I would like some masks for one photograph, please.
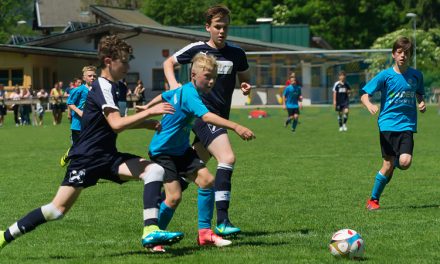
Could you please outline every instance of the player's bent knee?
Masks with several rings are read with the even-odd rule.
[[[172,208],[176,209],[182,200],[182,196],[176,195],[170,195],[166,197],[166,202],[165,200],[166,205]]]
[[[221,157],[218,161],[219,163],[223,163],[227,164],[234,165],[236,160],[235,157],[234,153],[232,152],[227,154],[226,154]]]
[[[49,203],[49,204],[42,206],[41,209],[42,212],[44,217],[47,221],[58,220],[63,218],[64,214],[63,214],[64,212],[58,209],[53,203]]]
[[[146,167],[145,172],[147,172],[142,175],[142,178],[145,184],[152,182],[156,182],[158,181],[163,182],[165,173],[165,170],[159,165],[155,163],[152,163]]]

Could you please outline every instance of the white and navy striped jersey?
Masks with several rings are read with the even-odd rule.
[[[239,47],[227,42],[222,49],[217,49],[213,48],[206,43],[200,41],[187,45],[173,55],[174,61],[180,64],[186,64],[190,63],[193,57],[200,52],[212,55],[217,58],[218,74],[215,84],[210,93],[201,95],[203,102],[211,112],[215,113],[225,118],[229,118],[229,115],[233,92],[235,87],[237,72],[241,72],[247,70],[249,67],[245,52]]]
[[[99,76],[99,78],[93,82],[91,91],[88,94],[81,121],[81,125],[82,129],[78,141],[74,144],[69,152],[69,157],[72,159],[79,158],[87,160],[91,160],[97,158],[103,158],[117,152],[116,143],[117,134],[113,130],[108,123],[104,115],[104,108],[111,108],[118,110],[117,84]]]

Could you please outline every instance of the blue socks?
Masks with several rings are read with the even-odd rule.
[[[371,199],[375,200],[379,200],[382,193],[386,185],[389,181],[388,177],[385,176],[380,173],[382,172],[378,172],[376,175],[375,182],[372,191]]]
[[[174,214],[175,210],[175,209],[168,207],[164,201],[163,201],[160,206],[159,219],[158,225],[161,230],[166,230]]]
[[[199,188],[198,191],[198,228],[201,229],[207,228],[211,228],[211,222],[213,217],[214,205],[214,188],[206,189]]]

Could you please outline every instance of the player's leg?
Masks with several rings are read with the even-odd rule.
[[[211,229],[211,224],[213,216],[214,206],[214,191],[213,187],[214,183],[214,176],[209,172],[207,168],[203,168],[198,171],[197,176],[195,183],[199,186],[198,191],[198,244],[202,246],[210,245],[214,245],[218,247],[228,246],[233,242],[224,239],[214,233]]]
[[[343,113],[342,111],[338,111],[338,115],[337,120],[338,118],[339,131],[343,131]],[[339,106],[336,107],[339,109]]]
[[[158,226],[159,206],[161,199],[161,188],[163,183],[165,171],[161,166],[141,158],[132,158],[119,165],[118,173],[121,180],[141,179],[144,183],[143,201],[144,207],[144,228],[141,242],[144,247],[150,248],[159,245],[166,245],[175,243],[179,241],[183,238],[183,233],[179,232],[169,232],[160,230]]]
[[[398,136],[398,145],[400,155],[397,156],[395,162],[394,167],[396,167],[402,170],[406,170],[407,169],[411,166],[412,160],[412,155],[414,146],[413,133],[412,131],[402,131]]]
[[[32,211],[12,225],[5,231],[0,233],[0,249],[4,247],[8,243],[25,234],[30,232],[40,225],[49,221],[61,219],[69,210],[81,193],[82,188],[77,188],[69,186],[60,186],[57,193],[51,203],[47,204]]]
[[[292,108],[288,108],[286,109],[287,113],[287,118],[285,122],[285,127],[289,127],[287,126],[292,122],[293,118],[293,110]]]
[[[346,131],[347,131],[347,125],[346,125],[348,120],[349,112],[349,108],[346,106],[345,108],[344,106],[342,118],[343,120],[343,130]]]
[[[297,108],[293,110],[295,111],[294,112],[292,116],[293,121],[292,124],[292,131],[295,131],[298,123],[299,117],[299,109]]]

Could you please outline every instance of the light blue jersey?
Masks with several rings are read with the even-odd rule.
[[[202,102],[201,98],[193,84],[190,82],[179,88],[162,93],[162,99],[172,105],[175,109],[174,114],[165,114],[161,121],[162,128],[160,132],[155,133],[149,147],[150,156],[155,156],[161,154],[176,156],[180,156],[184,154],[186,150],[190,147],[190,133],[192,129],[194,117],[200,118],[204,115],[209,112],[205,105]]]
[[[89,90],[86,85],[81,85],[76,88],[72,89],[67,100],[67,104],[70,105],[75,105],[78,109],[83,110],[87,97]],[[71,130],[74,130],[81,131],[81,118],[78,114],[71,110],[72,114]]]
[[[299,108],[299,104],[298,104],[300,96],[301,96],[301,87],[298,85],[293,85],[291,84],[284,89],[283,96],[284,97],[286,98],[286,108]]]
[[[382,71],[365,85],[362,90],[364,92],[370,95],[370,96],[379,91],[381,92],[381,107],[378,119],[379,131],[393,131],[397,132],[404,131],[408,131],[417,132],[417,115],[416,94],[424,95],[423,77],[422,73],[412,68],[408,68],[405,73],[401,74],[395,72],[392,67]]]

